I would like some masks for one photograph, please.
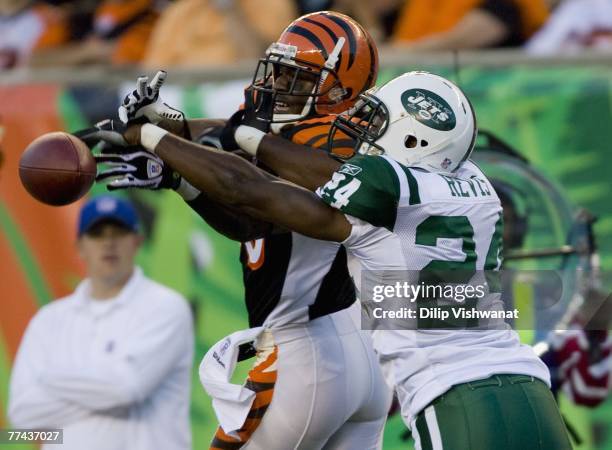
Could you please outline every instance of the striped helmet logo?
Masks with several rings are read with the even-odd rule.
[[[334,45],[337,43],[340,37],[344,37],[348,41],[349,59],[347,69],[350,69],[355,61],[355,55],[357,47],[357,40],[354,32],[349,23],[340,17],[332,14],[321,13],[316,15],[303,18],[299,22],[311,25],[321,30],[330,38]],[[317,34],[311,30],[306,28],[298,24],[289,27],[286,31],[300,36],[308,40],[314,46],[322,52],[323,57],[327,60],[332,47],[327,49]],[[325,23],[324,17],[342,29],[343,33],[340,34],[332,29],[333,27]],[[342,63],[342,51],[335,68],[341,67]]]

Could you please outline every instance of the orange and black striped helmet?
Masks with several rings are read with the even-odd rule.
[[[302,16],[291,23],[282,33],[278,41],[272,44],[266,52],[266,57],[260,60],[253,82],[254,89],[275,93],[277,103],[279,96],[301,96],[306,98],[302,114],[289,120],[283,120],[276,113],[274,121],[294,121],[314,115],[338,114],[352,107],[360,94],[374,85],[378,71],[378,53],[376,45],[367,31],[353,19],[343,14],[329,11],[322,11]],[[292,70],[293,78],[281,91],[275,86],[273,80],[283,66]],[[302,77],[315,82],[307,92],[296,89]]]

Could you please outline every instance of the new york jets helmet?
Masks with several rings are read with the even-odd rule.
[[[440,76],[431,73],[415,71],[406,73],[390,81],[379,88],[373,88],[361,95],[360,101],[350,110],[337,117],[330,131],[330,139],[337,131],[342,131],[356,140],[355,149],[358,153],[376,155],[385,154],[404,165],[421,167],[428,170],[447,172],[453,172],[469,157],[473,149],[477,132],[476,119],[470,102],[460,89],[451,82]]]

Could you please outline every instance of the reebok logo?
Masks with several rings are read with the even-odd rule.
[[[339,173],[346,174],[351,176],[355,176],[356,175],[362,171],[362,168],[348,163],[346,163],[340,168]]]

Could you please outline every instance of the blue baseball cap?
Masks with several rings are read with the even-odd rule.
[[[85,204],[81,210],[78,225],[78,236],[80,237],[95,225],[103,221],[108,221],[115,222],[134,232],[138,232],[138,217],[136,211],[130,202],[122,198],[109,195],[103,195],[91,199]]]

